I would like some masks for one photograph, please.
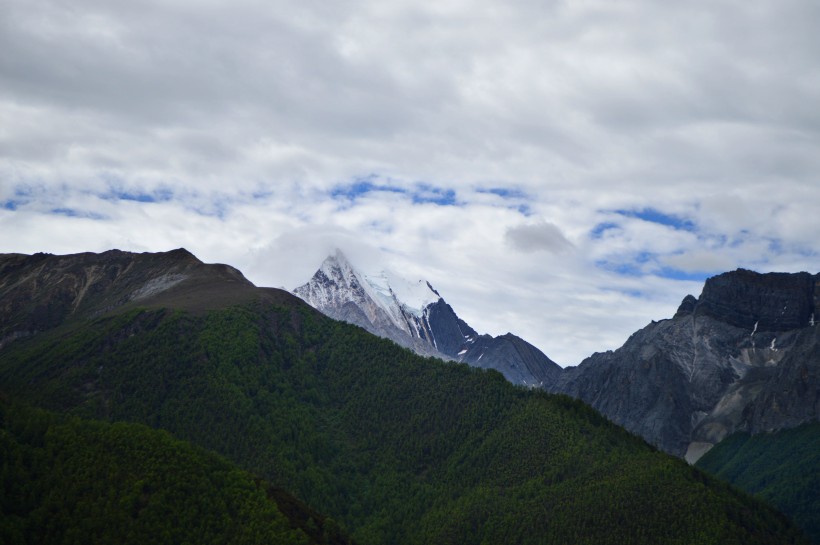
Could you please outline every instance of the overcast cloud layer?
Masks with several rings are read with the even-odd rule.
[[[820,271],[820,4],[813,0],[500,2],[478,1],[162,1],[148,2],[0,0],[0,252],[159,251],[184,246],[204,260],[232,263],[258,284],[293,288],[307,280],[334,246],[340,247],[363,269],[391,268],[408,277],[426,277],[465,320],[483,333],[518,333],[563,365],[575,364],[594,351],[613,349],[650,320],[671,317],[684,294],[698,294],[706,276],[739,267],[765,271]]]

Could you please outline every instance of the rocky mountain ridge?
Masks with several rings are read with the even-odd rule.
[[[693,462],[715,444],[735,431],[760,432],[792,427],[820,417],[820,346],[815,316],[820,316],[820,276],[807,273],[758,273],[741,269],[708,278],[700,297],[686,296],[672,319],[654,322],[632,335],[622,347],[615,351],[594,354],[576,367],[566,368],[557,381],[547,386],[548,390],[567,394],[585,401],[615,422],[638,434],[661,449]]]
[[[84,253],[68,255],[36,254],[0,254],[0,349],[13,340],[51,329],[72,320],[92,318],[129,306],[160,306],[198,311],[211,309],[262,296],[280,299],[289,295],[279,290],[257,288],[236,269],[225,264],[205,264],[185,249],[156,253],[135,253],[113,250],[100,253]]]

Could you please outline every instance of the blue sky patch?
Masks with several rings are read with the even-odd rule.
[[[614,262],[606,260],[599,260],[595,262],[595,266],[604,270],[624,276],[629,276],[636,277],[645,276],[637,260],[633,262]]]
[[[493,194],[506,199],[527,199],[530,197],[522,191],[517,189],[502,188],[495,188],[481,189],[475,190],[479,193]]]
[[[443,206],[452,206],[456,205],[456,194],[454,190],[436,187],[425,184],[419,184],[412,195],[412,200],[414,204],[420,204],[431,203]]]
[[[389,180],[383,181],[376,175],[371,175],[366,177],[358,178],[351,183],[339,184],[330,191],[330,196],[336,200],[352,203],[362,196],[372,193],[393,193],[407,196],[413,204],[434,204],[442,206],[456,206],[457,202],[455,190],[424,183],[416,183],[410,189],[390,182]]]
[[[673,280],[686,281],[694,281],[703,282],[713,274],[698,271],[694,272],[688,272],[678,269],[668,267],[664,267],[659,270],[652,273],[660,277]]]
[[[614,229],[618,229],[621,227],[617,224],[612,222],[604,222],[596,225],[592,230],[590,234],[593,239],[600,239],[606,231]]]
[[[108,218],[103,215],[97,213],[80,211],[72,208],[55,208],[50,210],[50,213],[57,215],[60,215],[73,218],[80,218],[98,220],[103,220]]]
[[[110,200],[118,200],[131,201],[143,203],[149,203],[166,202],[172,199],[173,195],[173,191],[166,188],[149,192],[133,191],[127,191],[112,189],[108,195],[103,197]]]
[[[639,219],[646,222],[655,223],[674,228],[672,229],[692,232],[696,230],[695,224],[690,220],[673,215],[667,214],[652,208],[645,208],[641,210],[615,210],[615,213],[627,217]]]
[[[373,192],[407,193],[407,190],[400,187],[387,184],[380,184],[375,182],[377,176],[373,175],[364,178],[360,178],[351,183],[339,185],[331,190],[330,195],[335,199],[340,199],[355,200],[363,195]]]
[[[186,208],[201,216],[208,217],[214,217],[224,221],[229,210],[229,206],[232,204],[229,199],[221,200],[214,198],[209,202],[199,205],[190,205]]]
[[[768,239],[768,250],[776,254],[783,254],[784,250],[782,241],[778,239]]]
[[[19,209],[19,207],[29,204],[36,192],[36,189],[30,186],[25,186],[19,185],[14,188],[14,193],[13,197],[8,199],[5,201],[0,201],[0,208],[11,211],[15,211]]]
[[[521,190],[512,188],[494,187],[490,188],[475,189],[475,192],[481,194],[491,194],[502,198],[502,199],[514,201],[528,201],[532,200],[531,197]],[[510,203],[508,208],[516,210],[521,214],[528,217],[533,214],[532,210],[529,204],[526,202],[521,204]]]
[[[271,190],[259,190],[251,193],[251,198],[255,201],[263,201],[268,199],[274,195],[274,192]]]
[[[692,281],[703,282],[713,274],[711,273],[700,271],[689,272],[671,267],[663,267],[657,268],[653,266],[650,270],[643,269],[642,265],[656,260],[656,256],[647,252],[642,252],[629,262],[614,262],[606,260],[600,260],[595,262],[596,267],[623,276],[634,277],[655,276],[666,279],[682,281]]]
[[[604,292],[612,292],[622,294],[634,298],[646,298],[646,293],[638,289],[632,289],[620,287],[607,287],[606,286],[599,288]]]

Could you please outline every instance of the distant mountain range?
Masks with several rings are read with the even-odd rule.
[[[375,277],[364,276],[339,251],[327,258],[310,281],[293,292],[328,316],[354,323],[379,336],[386,337],[422,355],[432,355],[499,371],[512,383],[564,393],[583,400],[614,421],[667,452],[694,462],[714,444],[736,431],[760,432],[792,427],[820,417],[820,347],[817,323],[820,318],[820,275],[776,273],[760,274],[742,269],[707,279],[701,297],[686,296],[674,318],[653,323],[632,335],[620,349],[592,355],[576,367],[561,368],[535,347],[511,333],[497,337],[476,334],[426,281],[411,283],[387,272]]]
[[[183,249],[159,254],[118,252],[64,256],[0,254],[0,475],[0,543],[138,542],[177,543],[224,542],[228,533],[238,542],[402,544],[555,543],[694,543],[799,544],[807,541],[786,518],[762,503],[653,448],[576,399],[512,385],[498,373],[422,357],[350,324],[330,319],[285,291],[256,287],[230,266],[205,264]],[[414,300],[391,278],[380,294],[394,293],[409,329],[458,356],[474,334],[455,319],[461,338],[442,333],[433,309],[448,309],[428,285],[411,285]],[[371,284],[360,288],[385,313],[390,307]]]
[[[510,333],[500,336],[480,335],[454,312],[452,308],[426,280],[410,282],[392,273],[385,271],[375,276],[369,276],[357,270],[338,249],[323,262],[309,282],[295,289],[294,293],[314,307],[330,317],[358,325],[372,333],[391,340],[424,356],[435,356],[501,372],[511,383],[533,387],[542,387],[555,381],[561,372],[561,368],[534,346]]]

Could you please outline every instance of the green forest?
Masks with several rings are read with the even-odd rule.
[[[158,309],[142,309],[69,326],[14,343],[1,354],[0,385],[11,399],[82,419],[88,429],[103,429],[87,419],[134,422],[167,431],[162,441],[184,440],[216,453],[254,475],[292,493],[363,544],[398,543],[755,544],[805,543],[801,533],[784,517],[765,504],[653,448],[576,400],[512,386],[498,373],[421,357],[353,326],[325,318],[303,305],[278,306],[259,303],[200,314]]]
[[[0,542],[7,544],[65,544],[112,543],[127,544],[162,543],[173,544],[342,543],[338,530],[320,516],[308,523],[282,513],[275,498],[280,492],[213,453],[174,438],[169,433],[137,424],[118,422],[113,424],[57,415],[17,404],[0,402],[0,502],[3,516],[0,520]]]
[[[793,429],[759,435],[736,434],[724,440],[708,452],[696,465],[701,468],[767,501],[791,517],[809,536],[816,543],[820,543],[820,423],[814,422]]]

